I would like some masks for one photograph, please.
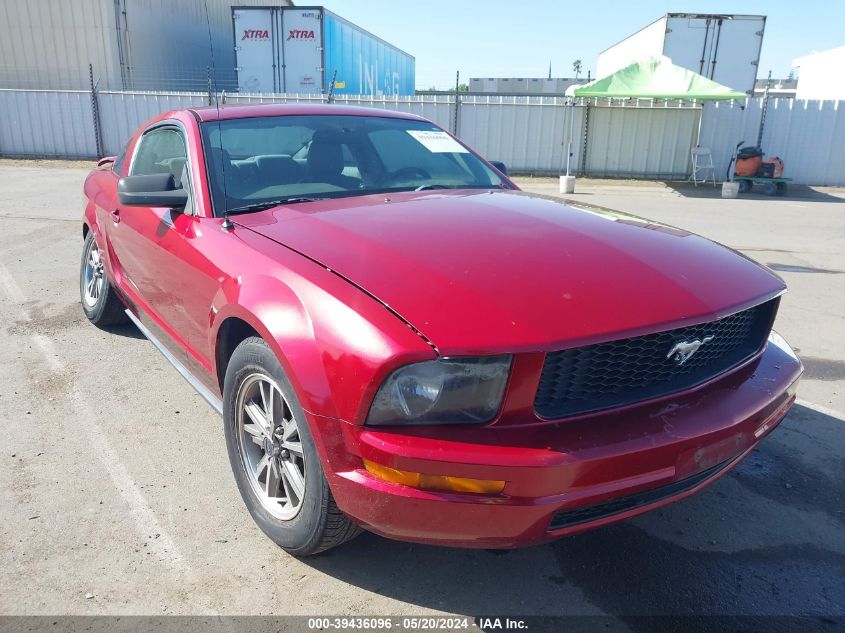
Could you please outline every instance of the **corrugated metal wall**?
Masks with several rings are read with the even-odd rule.
[[[142,124],[160,113],[172,110],[207,105],[208,99],[207,95],[199,93],[159,93],[137,92],[103,92],[98,94],[98,103],[100,116],[103,150],[106,155],[116,155],[129,138]]]
[[[208,79],[208,68],[213,65],[217,90],[233,90],[237,88],[234,34],[231,9],[237,6],[287,6],[292,3],[286,0],[177,0],[120,0],[125,10],[130,32],[128,51],[133,66],[127,88],[135,90],[170,90],[174,91],[205,90]]]
[[[334,103],[404,112],[418,115],[428,119],[447,129],[451,129],[454,110],[454,99],[447,95],[384,97],[379,98],[375,97],[351,95],[337,95],[334,99]],[[317,94],[293,95],[287,95],[232,93],[225,95],[225,104],[264,103],[301,103],[305,102],[320,103],[325,102],[325,96]]]
[[[590,106],[586,155],[583,172],[589,175],[620,177],[685,178],[690,172],[690,150],[694,141],[701,112],[699,108],[685,107],[600,107]]]
[[[208,81],[208,67],[214,66],[218,90],[237,88],[231,6],[265,6],[266,0],[5,0],[0,5],[0,86],[11,88],[64,89],[88,89],[90,63],[101,89],[164,90],[204,90]],[[270,5],[289,6],[290,0],[273,0]],[[213,65],[210,43],[213,47]]]
[[[640,107],[643,103],[609,107],[594,101],[571,109],[561,97],[462,96],[457,106],[453,95],[431,95],[391,98],[339,95],[336,103],[396,110],[420,115],[457,134],[468,144],[489,159],[502,161],[515,173],[557,174],[564,171],[570,114],[574,111],[573,173],[609,177],[686,178],[689,172],[689,155],[701,115],[701,146],[712,149],[717,179],[723,178],[733,148],[739,140],[756,143],[762,99],[749,100],[744,108],[732,103],[708,103],[702,112],[701,107]],[[90,93],[86,91],[0,90],[0,155],[15,156],[94,157],[97,152]],[[845,186],[845,102],[782,100],[770,100],[762,145],[768,155],[779,155],[786,162],[786,174],[797,183]],[[104,154],[115,154],[142,122],[166,110],[207,104],[207,93],[162,93],[102,91],[97,94]],[[322,102],[321,95],[254,95],[238,93],[225,95],[226,103],[293,102]],[[588,120],[586,155],[582,157],[585,114]]]
[[[769,99],[761,146],[768,156],[780,156],[785,163],[785,175],[800,183],[824,185],[845,185],[845,102],[786,99]],[[719,103],[706,104],[702,122],[700,145],[712,149],[717,179],[724,179],[732,151],[738,142],[745,141],[746,145],[756,145],[761,114],[762,99],[752,99],[742,109],[739,104]]]
[[[12,156],[32,156],[95,157],[97,152],[90,92],[83,91],[0,90],[0,154]]]
[[[539,173],[548,172],[556,173],[565,168],[566,144],[568,138],[570,117],[575,111],[572,171],[580,164],[581,143],[584,109],[580,107],[569,108],[564,97],[519,97],[477,96],[473,97],[462,97],[459,110],[460,114],[457,129],[458,136],[474,149],[489,159],[502,161],[512,169]],[[446,124],[446,128],[451,130],[451,124]]]
[[[115,0],[64,0],[57,2],[11,0],[0,2],[0,86],[18,88],[40,88],[87,89],[89,85],[89,63],[105,75],[117,66],[116,42],[114,36]]]
[[[142,124],[156,115],[170,110],[207,105],[209,96],[205,93],[163,93],[108,91],[99,93],[99,105],[104,153],[116,154],[131,135]],[[339,95],[335,102],[405,112],[423,116],[450,130],[455,101],[446,96],[377,98]],[[305,102],[322,103],[326,99],[321,95],[272,95],[268,94],[226,93],[224,99],[226,104]],[[0,152],[5,153],[4,146],[0,136]]]

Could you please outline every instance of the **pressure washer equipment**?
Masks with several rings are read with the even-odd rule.
[[[734,171],[736,175],[743,176],[754,176],[759,174],[763,160],[763,151],[758,147],[742,147],[737,151]]]

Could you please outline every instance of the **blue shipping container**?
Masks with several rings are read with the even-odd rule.
[[[415,90],[415,61],[413,57],[322,7],[254,7],[233,7],[233,30],[237,60],[238,89],[246,92],[328,93],[333,75],[335,78],[334,93],[382,96],[413,95]]]
[[[415,91],[415,58],[376,37],[328,10],[324,10],[323,35],[325,46],[325,89],[328,90],[332,75],[336,72],[335,92],[345,94],[378,95],[413,95]]]

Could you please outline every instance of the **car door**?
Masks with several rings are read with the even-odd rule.
[[[196,268],[184,261],[194,246],[186,246],[186,241],[193,241],[199,233],[184,130],[176,123],[164,123],[146,130],[140,138],[128,171],[128,175],[172,174],[176,183],[188,191],[189,203],[184,209],[119,205],[111,215],[109,240],[120,266],[125,288],[144,314],[138,316],[156,331],[163,331],[176,345],[168,345],[168,341],[162,340],[188,367],[196,367],[197,363],[207,368],[206,332],[196,332],[196,321],[185,306],[196,302]],[[210,306],[212,297],[198,300]]]
[[[177,241],[168,229],[178,213],[171,209],[163,207],[140,207],[123,205],[118,202],[112,212],[108,229],[110,243],[116,254],[123,280],[148,312],[155,312],[154,306],[160,305],[166,291],[163,277],[166,273],[171,253]],[[158,125],[146,131],[139,140],[129,167],[129,175],[146,175],[171,172],[178,169],[178,162],[184,167],[187,161],[184,139],[178,128],[166,125]]]

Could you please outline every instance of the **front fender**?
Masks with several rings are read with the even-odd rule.
[[[264,273],[229,279],[223,283],[213,305],[210,333],[210,349],[215,350],[221,325],[229,318],[238,318],[250,325],[271,347],[294,388],[301,405],[309,413],[361,424],[366,416],[370,401],[381,382],[394,368],[404,363],[436,357],[434,350],[402,321],[381,304],[332,272],[307,260],[298,263],[309,266],[308,276],[299,275],[297,270],[288,270],[284,280]]]
[[[302,406],[309,411],[319,410],[324,411],[330,406],[330,389],[324,372],[319,370],[321,363],[309,317],[305,308],[291,288],[276,278],[266,275],[257,275],[239,279],[229,279],[221,287],[213,303],[214,318],[210,332],[210,349],[216,350],[220,327],[229,318],[239,319],[250,325],[273,350],[295,390]],[[216,375],[222,375],[221,368],[217,367],[218,357],[217,353],[213,355]]]

